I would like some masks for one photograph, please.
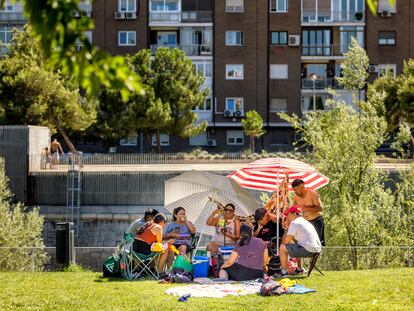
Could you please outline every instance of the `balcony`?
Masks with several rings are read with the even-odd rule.
[[[350,23],[354,24],[359,23],[365,23],[365,12],[361,11],[361,12],[357,11],[357,12],[353,11],[343,12],[322,12],[310,11],[306,12],[306,11],[302,13],[302,23],[307,23],[311,24],[318,23],[332,23],[345,24]]]
[[[26,21],[25,16],[24,18],[23,12],[16,12],[4,11],[0,11],[0,22],[5,23],[25,23]]]
[[[157,11],[159,12],[150,12],[150,17],[149,15],[150,21],[150,22],[154,22],[173,23],[179,23],[181,20],[181,13],[179,12]]]
[[[184,23],[212,23],[212,11],[183,11],[181,17],[181,21]]]
[[[325,58],[334,57],[344,57],[343,54],[347,52],[349,47],[348,45],[302,45],[302,57],[320,57],[322,58],[327,57]]]
[[[152,44],[150,47],[152,54],[155,54],[157,49],[161,47],[177,48],[183,51],[189,56],[207,56],[212,55],[212,45],[210,44],[194,45],[165,45]]]
[[[335,78],[328,78],[313,80],[305,78],[306,79],[302,79],[302,89],[305,90],[313,90],[315,84],[315,90],[328,89],[326,88],[337,89],[341,89],[341,88]]]

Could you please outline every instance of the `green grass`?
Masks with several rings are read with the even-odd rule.
[[[227,297],[223,299],[199,298],[190,298],[188,303],[178,302],[176,297],[165,294],[165,290],[173,285],[158,284],[154,281],[141,281],[131,282],[120,280],[110,280],[102,278],[99,273],[87,272],[4,273],[0,273],[0,310],[21,309],[44,310],[174,310],[327,310],[414,310],[414,268],[396,269],[328,272],[323,277],[316,273],[309,278],[298,279],[298,283],[317,290],[317,292],[303,295],[288,295],[272,297],[263,297],[256,295],[252,295],[237,297]]]

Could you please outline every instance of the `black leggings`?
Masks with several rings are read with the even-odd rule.
[[[264,271],[255,269],[248,268],[242,265],[236,263],[231,266],[226,268],[223,268],[227,273],[229,277],[229,280],[241,281],[254,280],[259,278],[263,278],[264,274]]]
[[[324,220],[323,216],[320,216],[317,218],[309,221],[314,227],[315,228],[320,240],[322,246],[325,246],[324,227]]]
[[[147,255],[151,254],[151,246],[145,242],[144,241],[135,239],[133,243],[133,251],[140,254]]]

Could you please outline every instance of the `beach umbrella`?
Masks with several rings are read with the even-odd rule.
[[[165,188],[164,203],[167,210],[171,212],[177,207],[181,207],[185,208],[187,217],[195,226],[198,232],[205,234],[213,235],[215,231],[215,227],[206,226],[207,219],[213,210],[217,208],[216,204],[211,202],[210,198],[219,201],[223,206],[231,202],[235,207],[235,215],[242,216],[249,216],[258,208],[259,204],[250,194],[233,180],[225,177],[227,176],[218,175],[202,171],[191,170],[173,178],[166,180],[164,184]]]
[[[296,179],[302,179],[304,182],[307,189],[316,190],[324,186],[329,183],[329,179],[320,173],[317,169],[310,165],[298,160],[286,158],[266,158],[264,159],[256,160],[228,175],[228,177],[236,181],[240,185],[245,188],[256,190],[273,192],[277,189],[287,174],[289,182],[288,183],[289,191],[292,191],[291,182]]]

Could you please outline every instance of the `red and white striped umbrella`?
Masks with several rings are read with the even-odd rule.
[[[240,169],[228,175],[243,187],[246,188],[271,192],[276,190],[278,186],[283,180],[286,174],[288,174],[289,182],[289,191],[292,191],[291,182],[296,179],[302,179],[304,182],[307,189],[317,190],[329,183],[329,179],[323,175],[319,173],[317,169],[301,161],[287,158],[266,158],[249,163],[246,167]]]

